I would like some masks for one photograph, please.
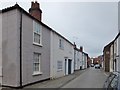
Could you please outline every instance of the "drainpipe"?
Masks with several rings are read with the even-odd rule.
[[[114,41],[113,43],[113,71],[115,71],[114,64],[115,66],[115,59],[114,54],[115,56],[114,52],[115,54],[114,49]]]
[[[22,15],[23,11],[21,9],[20,14],[20,88],[22,88]]]
[[[75,47],[74,49],[74,72],[75,70]]]

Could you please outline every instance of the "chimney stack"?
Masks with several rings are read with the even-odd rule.
[[[83,52],[83,48],[84,47],[80,46],[80,52]]]
[[[74,41],[74,49],[76,49],[76,45]]]
[[[29,13],[34,17],[40,21],[41,21],[42,17],[42,9],[41,11],[40,6],[38,2],[37,1],[33,2],[32,0],[31,4],[31,8],[29,9]]]

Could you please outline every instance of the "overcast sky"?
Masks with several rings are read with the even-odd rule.
[[[101,0],[89,0],[89,3],[88,0],[79,0],[69,0],[71,1],[65,0],[48,0],[37,0],[40,4],[43,14],[42,15],[42,22],[46,24],[53,29],[65,37],[70,41],[73,43],[75,41],[78,47],[83,46],[85,52],[89,54],[90,57],[95,57],[102,54],[103,49],[105,45],[106,45],[114,39],[118,32],[118,5],[117,0],[104,0],[104,2]],[[0,7],[0,9],[12,6],[17,2],[21,7],[27,11],[30,8],[31,2],[30,0],[20,0],[20,3],[19,0],[4,0],[4,3],[2,0]]]

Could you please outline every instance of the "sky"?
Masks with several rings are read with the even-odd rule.
[[[95,57],[101,55],[103,51],[104,46],[111,42],[114,39],[118,32],[118,1],[116,0],[36,0],[40,3],[40,7],[43,13],[42,14],[42,22],[44,23],[59,33],[66,38],[71,42],[75,42],[78,48],[81,46],[83,46],[84,52],[88,53],[90,57]],[[21,7],[27,11],[28,11],[31,5],[31,1],[35,1],[33,0],[5,0],[0,2],[0,9],[6,8],[7,7],[12,6],[16,3],[18,3]]]

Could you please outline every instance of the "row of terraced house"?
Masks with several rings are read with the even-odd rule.
[[[31,2],[31,8],[29,9],[29,13],[22,8],[17,4],[14,5],[14,6],[3,9],[0,12],[0,26],[1,24],[0,34],[1,38],[0,39],[0,79],[2,86],[17,87],[21,87],[41,81],[52,79],[60,77],[74,73],[75,70],[86,69],[89,65],[88,59],[89,57],[87,53],[83,52],[83,47],[78,48],[74,42],[74,44],[51,28],[45,24],[41,21],[42,17],[42,10],[40,9],[40,5],[39,3],[35,1],[36,2]]]
[[[118,4],[118,33],[114,39],[108,44],[104,47],[103,52],[104,66],[104,71],[109,72],[117,72],[115,71],[120,72],[120,16],[119,18],[120,12],[120,1]]]
[[[120,61],[120,56],[119,58],[120,54],[120,48],[119,50],[120,46],[119,48],[120,42],[119,41],[120,37],[120,33],[118,33],[118,34],[115,38],[114,40],[104,47],[103,52],[104,66],[104,71],[109,72],[119,71],[120,66],[119,68],[120,63],[119,65]]]

